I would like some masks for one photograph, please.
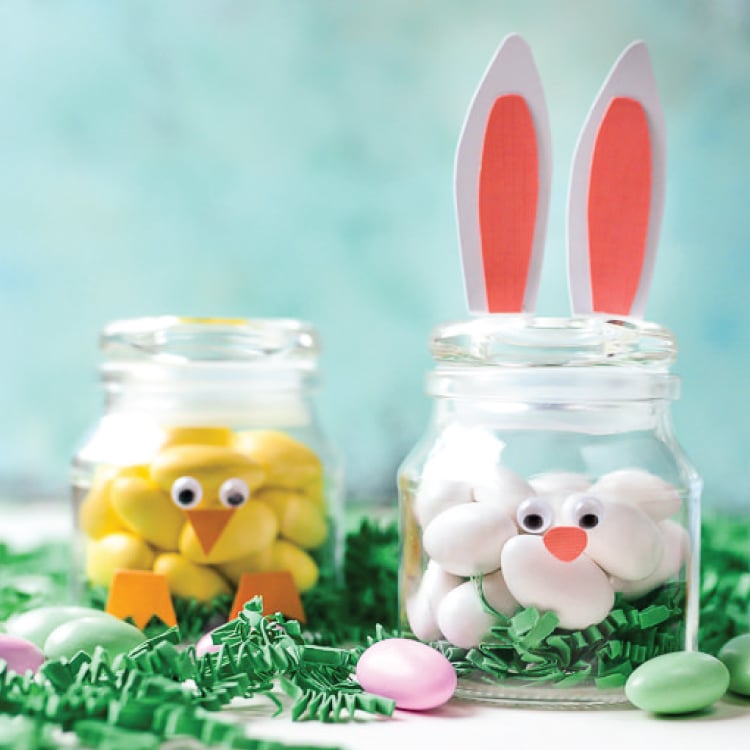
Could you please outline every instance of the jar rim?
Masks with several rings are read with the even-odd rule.
[[[313,369],[320,354],[320,338],[312,323],[292,318],[225,318],[166,316],[154,316],[114,321],[106,326],[100,334],[100,349],[108,362],[151,362],[161,364],[211,363],[266,364],[274,363]]]
[[[674,333],[657,324],[635,319],[596,315],[575,317],[546,317],[527,314],[499,314],[440,324],[430,335],[430,351],[439,369],[472,366],[499,368],[623,368],[665,373],[676,359],[677,345]]]

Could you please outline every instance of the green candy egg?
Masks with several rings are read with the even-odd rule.
[[[40,607],[11,617],[6,624],[6,633],[26,639],[43,649],[47,639],[52,631],[62,624],[85,617],[96,617],[111,618],[112,616],[100,610],[86,607],[69,605],[71,606],[50,606]]]
[[[641,665],[629,677],[625,686],[625,694],[629,701],[639,708],[657,714],[681,714],[694,712],[708,707],[721,698],[729,686],[729,671],[719,659],[703,653],[683,651],[661,655]]]
[[[719,652],[718,657],[728,669],[730,677],[729,690],[745,696],[750,696],[750,633],[735,637],[726,643]]]
[[[97,646],[101,646],[111,658],[129,651],[146,640],[146,636],[137,628],[112,616],[102,617],[95,616],[72,620],[59,626],[50,633],[44,645],[44,654],[49,659],[64,657],[70,659],[80,650],[92,655]]]

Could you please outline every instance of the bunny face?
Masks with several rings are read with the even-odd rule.
[[[441,633],[455,643],[466,647],[477,644],[493,620],[482,608],[472,582],[462,582],[469,577],[482,575],[485,597],[502,613],[511,614],[520,606],[555,612],[563,629],[581,629],[602,621],[612,608],[616,591],[636,597],[662,584],[677,573],[685,560],[686,534],[679,525],[664,518],[680,508],[680,496],[671,485],[641,469],[618,470],[603,476],[594,485],[580,474],[548,473],[526,482],[505,468],[495,471],[496,482],[462,490],[455,503],[430,519],[423,531],[423,546],[431,561],[418,594],[408,606],[415,631]],[[458,607],[473,596],[477,601],[470,607]],[[473,499],[466,500],[467,490]]]

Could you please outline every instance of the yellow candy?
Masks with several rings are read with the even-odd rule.
[[[261,572],[270,572],[280,570],[288,570],[291,574],[297,589],[302,592],[314,587],[318,580],[319,572],[317,564],[307,553],[288,541],[277,540],[266,549],[252,555],[248,555],[238,560],[220,566],[220,571],[236,584],[244,573]]]
[[[208,553],[204,551],[192,525],[188,523],[184,526],[179,539],[179,551],[191,561],[204,564],[211,564],[227,562],[261,550],[273,541],[278,531],[278,523],[272,511],[262,503],[251,500],[235,511],[226,511],[233,514],[231,518],[214,545]]]
[[[257,430],[237,433],[236,447],[262,466],[265,472],[265,484],[269,486],[299,489],[322,477],[322,464],[317,455],[309,448],[283,432],[270,430]]]
[[[154,572],[165,575],[171,593],[178,596],[194,598],[200,601],[209,601],[222,594],[230,594],[231,590],[226,580],[212,568],[196,564],[188,560],[181,555],[173,553],[165,553],[157,556],[153,568]]]
[[[324,480],[322,474],[304,485],[300,489],[321,511],[325,512],[325,503]]]
[[[111,504],[128,529],[138,534],[148,542],[164,550],[176,550],[180,532],[186,521],[184,513],[172,502],[171,497],[150,480],[135,476],[122,476],[112,480],[110,492]]]
[[[260,489],[256,496],[258,500],[267,504],[273,511],[279,523],[279,535],[306,549],[313,549],[319,547],[326,539],[328,530],[326,522],[314,502],[298,492],[274,488]]]
[[[105,536],[99,540],[89,542],[87,549],[86,568],[86,574],[90,582],[95,585],[109,586],[114,573],[119,569],[149,570],[153,564],[154,554],[150,547],[142,540],[136,536],[125,532],[119,532]]]
[[[220,572],[234,584],[237,585],[242,575],[246,573],[261,572],[268,572],[273,570],[273,557],[272,555],[274,542],[266,547],[254,553],[249,554],[217,566]]]
[[[257,463],[244,454],[226,447],[213,445],[177,445],[160,452],[154,459],[151,466],[151,477],[166,493],[170,493],[172,485],[176,479],[185,476],[192,476],[202,484],[203,498],[198,509],[223,508],[218,497],[219,488],[227,479],[236,478],[243,480],[251,491],[261,485],[264,479],[264,472]]]
[[[111,483],[115,472],[112,468],[101,468],[95,473],[90,490],[83,500],[79,509],[79,523],[82,530],[92,539],[98,539],[115,532],[124,530],[124,526],[112,507],[110,496]]]
[[[165,440],[160,450],[177,445],[183,445],[187,444],[198,445],[212,445],[230,447],[234,440],[234,434],[231,429],[224,427],[188,427],[181,426],[168,428]]]

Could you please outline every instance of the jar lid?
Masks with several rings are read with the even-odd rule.
[[[495,315],[441,325],[434,330],[430,339],[430,351],[439,365],[471,365],[501,368],[523,368],[618,367],[644,369],[654,372],[667,372],[677,355],[677,345],[674,335],[668,330],[655,324],[633,319],[620,319],[595,316],[569,318],[541,317],[530,315]]]
[[[191,362],[236,363],[269,362],[286,363],[301,367],[314,367],[320,351],[319,335],[311,324],[300,320],[280,318],[240,319],[160,316],[116,321],[105,327],[100,336],[100,348],[109,361],[148,362],[174,364]]]

